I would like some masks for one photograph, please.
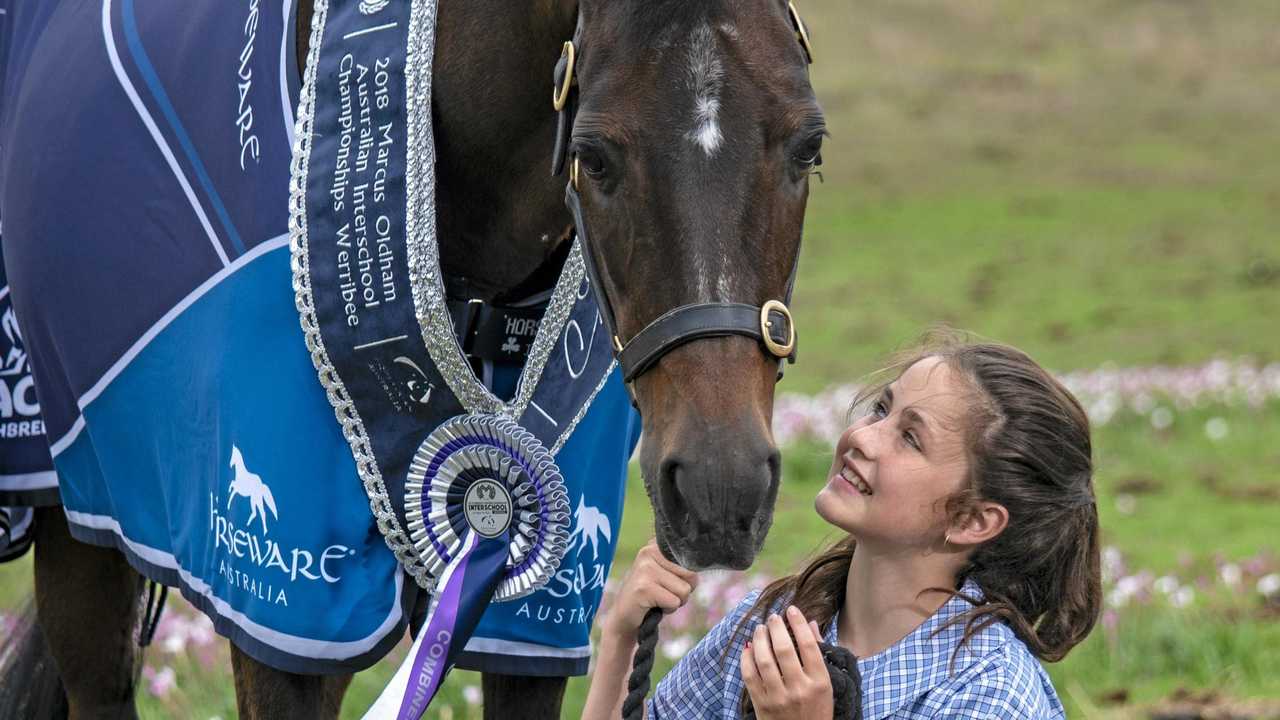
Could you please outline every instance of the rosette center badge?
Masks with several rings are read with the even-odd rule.
[[[467,522],[475,532],[486,538],[496,538],[506,531],[510,524],[512,513],[512,499],[505,487],[493,480],[478,479],[468,487],[464,499],[464,512]]]
[[[406,485],[405,506],[412,545],[432,577],[440,577],[445,567],[456,558],[469,532],[488,540],[509,535],[505,575],[493,598],[502,601],[521,597],[537,590],[556,571],[568,542],[569,504],[561,475],[549,451],[535,436],[505,416],[474,414],[455,417],[433,431],[419,447],[411,462]]]

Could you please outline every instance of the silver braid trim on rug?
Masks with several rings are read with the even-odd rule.
[[[313,13],[309,50],[300,97],[291,172],[289,220],[292,279],[296,305],[309,354],[354,457],[355,463],[379,531],[402,567],[419,586],[429,591],[434,590],[434,579],[429,576],[393,510],[385,484],[373,455],[366,430],[347,391],[328,357],[316,319],[310,280],[306,208],[306,190],[315,106],[314,83],[328,6],[327,0],[316,0]],[[434,28],[434,2],[424,3],[414,2],[411,17],[411,50],[420,5],[430,5],[431,23]]]
[[[406,62],[408,167],[406,175],[407,206],[406,215],[409,274],[411,293],[423,340],[432,360],[451,390],[467,412],[475,414],[501,414],[517,420],[527,408],[550,354],[566,323],[577,297],[577,289],[586,275],[580,246],[576,239],[542,320],[519,380],[515,398],[509,405],[498,398],[476,378],[460,347],[447,306],[436,232],[435,183],[435,154],[431,116],[432,79],[431,64],[435,47],[434,32],[422,32],[419,3],[415,2],[410,22],[408,58]],[[433,14],[436,2],[422,2]]]
[[[520,376],[515,398],[508,409],[513,418],[519,418],[525,413],[552,352],[562,337],[570,315],[579,298],[577,290],[586,279],[585,263],[579,242],[576,236],[536,335],[523,371]],[[553,456],[563,442],[557,441]],[[589,402],[583,409],[589,407]]]
[[[587,401],[563,431],[550,451],[552,456],[557,455],[581,421],[587,414],[591,408],[596,398],[612,375],[617,365],[616,360],[611,362],[608,369],[590,395]]]

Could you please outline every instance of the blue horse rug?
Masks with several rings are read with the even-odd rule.
[[[11,4],[0,0],[0,215],[4,223],[4,260],[67,517],[76,539],[117,548],[147,577],[176,587],[242,650],[275,668],[298,673],[351,672],[373,664],[400,640],[421,590],[401,569],[379,531],[348,446],[314,370],[298,324],[288,248],[289,167],[299,89],[292,0],[43,2]],[[613,557],[627,463],[638,436],[638,418],[615,371],[556,456],[574,513],[570,549],[552,583],[522,600],[488,608],[461,666],[533,674],[581,674],[587,670],[589,628]],[[497,395],[511,396],[514,380],[496,371],[489,385]]]
[[[56,505],[58,501],[57,478],[53,468],[29,361],[13,307],[6,276],[0,264],[0,564],[21,557],[32,544],[34,506]]]

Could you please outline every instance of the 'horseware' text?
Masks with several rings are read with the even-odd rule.
[[[259,19],[259,0],[250,0],[249,13],[244,24],[245,43],[240,53],[237,73],[239,98],[236,125],[238,129],[240,149],[239,162],[242,171],[246,170],[246,154],[256,165],[259,161],[260,145],[258,137],[253,131],[253,110],[249,97],[252,87],[252,70],[250,64],[253,54]]]

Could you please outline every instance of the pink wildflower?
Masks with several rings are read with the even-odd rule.
[[[143,676],[148,682],[148,690],[153,696],[163,699],[176,687],[176,674],[171,666],[165,665],[158,671],[148,665],[143,668]]]

